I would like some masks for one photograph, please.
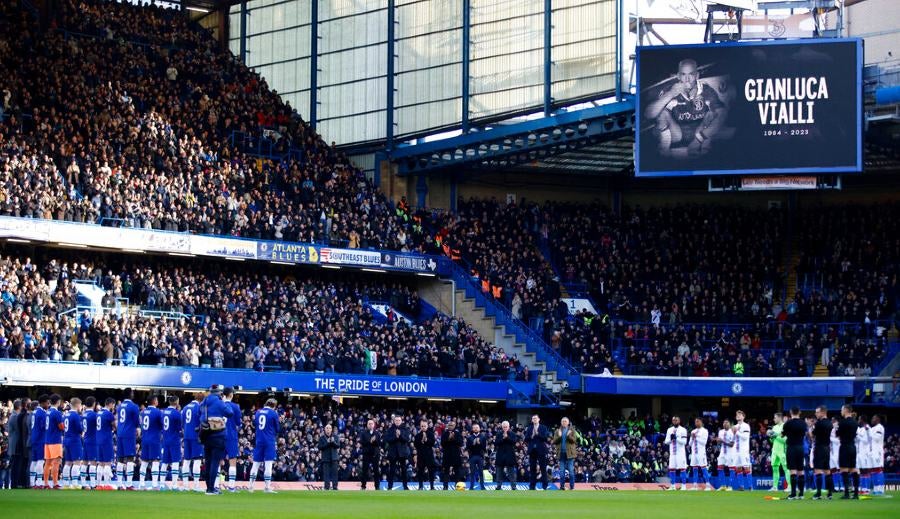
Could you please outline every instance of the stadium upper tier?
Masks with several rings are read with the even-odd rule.
[[[0,172],[6,195],[0,203],[1,214],[169,230],[395,249],[405,248],[403,234],[415,234],[412,220],[399,215],[346,158],[322,141],[259,77],[218,47],[214,40],[174,12],[107,3],[63,1],[46,31],[11,3],[0,7],[2,59],[0,89],[4,91],[4,116],[0,122],[0,153],[4,158]],[[252,140],[267,134],[274,152],[285,155],[279,161],[261,161],[242,154],[230,140],[235,131]]]

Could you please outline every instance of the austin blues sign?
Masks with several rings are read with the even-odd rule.
[[[425,273],[436,273],[438,268],[438,262],[432,257],[383,252],[381,254],[381,262],[382,266]]]

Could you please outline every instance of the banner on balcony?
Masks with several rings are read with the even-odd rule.
[[[505,402],[510,395],[531,395],[534,391],[534,382],[517,382],[343,374],[328,374],[304,372],[258,372],[250,370],[237,370],[143,366],[110,366],[103,364],[38,362],[31,361],[0,360],[0,381],[3,385],[20,386],[49,386],[107,388],[122,388],[192,390],[207,388],[211,385],[240,386],[245,391],[265,391],[273,387],[280,391],[290,388],[291,393],[355,396],[424,398],[487,399]]]

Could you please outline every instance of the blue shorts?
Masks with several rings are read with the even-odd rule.
[[[84,442],[84,461],[97,461],[98,455],[98,445],[94,442],[90,443]]]
[[[100,463],[110,463],[114,461],[114,452],[113,445],[111,441],[107,442],[102,442],[97,445],[97,461]]]
[[[116,450],[118,458],[130,457],[134,457],[136,453],[136,438],[129,438],[117,437],[116,442]]]
[[[148,443],[143,443],[141,447],[140,459],[143,461],[159,461],[161,458],[161,452],[162,448],[160,444]]]
[[[67,462],[82,461],[84,458],[84,450],[82,441],[78,440],[70,443],[63,443],[64,457],[64,461]]]
[[[226,457],[228,459],[236,459],[239,455],[239,442],[237,438],[233,439],[226,439],[225,445]]]
[[[201,459],[204,457],[204,449],[202,444],[198,440],[194,439],[184,439],[184,451],[183,455],[184,459],[188,460]]]
[[[265,444],[261,445],[257,444],[254,449],[253,454],[253,461],[255,462],[274,461],[276,457],[276,449],[274,444]]]
[[[44,461],[44,444],[32,444],[31,449],[31,461]]]
[[[169,464],[180,463],[182,460],[182,448],[180,442],[177,443],[167,444],[163,446],[162,453],[162,463]]]

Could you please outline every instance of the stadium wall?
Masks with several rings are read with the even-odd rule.
[[[593,176],[559,173],[536,173],[508,171],[504,172],[457,174],[456,196],[464,198],[496,198],[504,201],[509,194],[515,195],[517,201],[524,199],[542,203],[548,201],[590,202],[597,201],[611,205],[619,192],[623,204],[649,207],[671,205],[675,203],[722,204],[750,207],[767,207],[771,200],[786,205],[794,191],[708,192],[707,179],[631,179],[613,176]],[[845,204],[849,202],[872,203],[900,200],[900,191],[884,188],[896,185],[890,174],[868,174],[860,177],[843,178],[843,189],[799,192],[798,197],[800,205]],[[453,173],[433,174],[427,179],[428,193],[426,200],[429,207],[447,209],[451,208],[452,180]],[[393,174],[391,179],[404,189],[395,189],[391,194],[398,200],[401,195],[415,201],[415,177],[399,177]]]
[[[897,22],[900,18],[900,3],[895,0],[869,0],[848,6],[845,10],[844,19],[847,36],[865,38],[865,64],[885,64],[892,63],[900,66],[900,26]]]

